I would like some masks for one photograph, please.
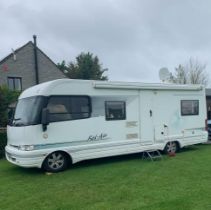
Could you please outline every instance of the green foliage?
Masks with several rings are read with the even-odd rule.
[[[64,73],[66,73],[68,70],[68,68],[65,61],[64,60],[60,63],[57,63],[57,67]]]
[[[58,68],[66,74],[69,78],[74,79],[94,80],[108,80],[108,77],[102,75],[109,69],[104,69],[102,68],[102,64],[99,63],[99,60],[97,56],[93,56],[93,54],[88,52],[89,53],[82,53],[76,57],[76,62],[70,62],[69,65],[66,65],[65,61],[61,61],[63,62],[57,64]]]
[[[0,160],[0,184],[1,188],[0,195],[0,209],[5,210],[75,210],[138,210],[210,210],[211,184],[211,166],[210,162],[211,156],[211,145],[197,145],[181,151],[174,157],[163,156],[163,160],[154,162],[141,159],[141,154],[116,157],[87,161],[82,162],[75,165],[67,171],[55,174],[46,174],[38,169],[25,169],[11,164],[5,160]]]
[[[0,132],[0,158],[2,158],[4,156],[5,152],[5,147],[7,143],[6,132]]]
[[[11,103],[14,103],[17,99],[20,93],[21,92],[13,91],[9,90],[8,88],[4,86],[0,86],[0,127],[2,127],[6,126],[7,123],[8,107]]]

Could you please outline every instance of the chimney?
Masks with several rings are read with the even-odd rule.
[[[39,73],[38,66],[37,51],[37,45],[36,40],[37,36],[35,35],[33,35],[34,43],[34,59],[35,67],[34,65],[35,69],[35,76],[36,84],[39,84]]]

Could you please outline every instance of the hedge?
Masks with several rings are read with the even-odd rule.
[[[8,109],[9,105],[17,101],[18,97],[20,93],[21,92],[13,91],[9,90],[6,86],[0,86],[0,127],[6,127],[8,120]]]
[[[6,132],[0,132],[0,158],[3,158],[5,155],[5,147],[7,143],[7,139]]]

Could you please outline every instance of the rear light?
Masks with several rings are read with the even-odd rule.
[[[205,119],[205,130],[208,131],[208,128],[207,119]]]

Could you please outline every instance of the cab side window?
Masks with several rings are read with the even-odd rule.
[[[55,122],[62,121],[73,120],[82,119],[90,117],[91,111],[91,107],[90,98],[87,96],[51,96],[49,99],[47,107],[49,111],[50,118],[50,122]]]

